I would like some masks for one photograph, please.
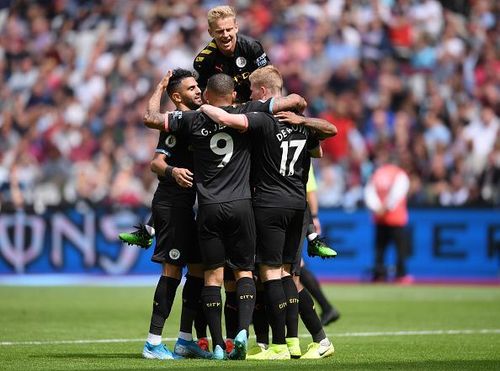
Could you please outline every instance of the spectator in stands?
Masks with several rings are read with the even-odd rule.
[[[273,63],[284,74],[286,89],[306,95],[312,115],[333,120],[339,129],[338,138],[325,145],[325,159],[321,160],[322,172],[353,181],[345,184],[345,192],[355,194],[358,187],[364,187],[373,164],[374,151],[381,136],[396,157],[408,167],[413,186],[410,200],[419,204],[439,205],[442,193],[453,184],[462,183],[468,194],[465,204],[500,205],[500,198],[495,196],[496,148],[500,110],[500,60],[497,48],[500,32],[498,17],[500,3],[489,1],[468,2],[466,7],[438,0],[412,1],[394,0],[392,6],[383,0],[352,2],[343,1],[301,2],[273,2],[258,0],[251,2],[238,2],[240,32],[261,40]],[[117,202],[111,195],[112,183],[121,170],[121,159],[128,156],[140,165],[130,168],[131,187],[149,176],[149,169],[140,164],[153,153],[155,134],[143,128],[141,118],[152,83],[162,77],[166,68],[189,67],[197,52],[210,42],[206,29],[207,2],[167,2],[147,0],[114,2],[34,2],[12,1],[0,11],[0,144],[3,194],[10,187],[13,162],[18,158],[17,148],[23,147],[31,158],[30,169],[36,174],[65,169],[56,180],[46,176],[27,178],[24,164],[18,164],[19,189],[26,206],[32,205],[33,194],[50,194],[47,190],[58,189],[59,198],[46,197],[47,203],[78,200],[74,176],[90,162],[100,175],[98,196],[93,200]],[[452,175],[458,153],[462,153],[465,162],[460,181]],[[320,182],[318,190],[328,205],[339,204],[328,195],[330,184]],[[145,189],[139,204],[152,198],[149,181],[139,187]],[[446,174],[441,187],[432,168]],[[106,161],[106,175],[99,167]],[[431,190],[431,197],[424,197],[426,190]]]
[[[386,249],[391,242],[395,243],[397,256],[396,267],[396,282],[406,284],[413,282],[411,276],[407,275],[405,262],[408,248],[408,238],[405,228],[408,222],[407,200],[407,196],[410,185],[409,177],[403,169],[393,164],[387,163],[379,167],[372,176],[365,190],[365,201],[369,210],[373,213],[373,217],[375,225],[375,265],[373,277],[374,282],[384,281],[389,277],[384,260]]]

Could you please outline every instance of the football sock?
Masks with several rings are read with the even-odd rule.
[[[194,320],[197,315],[200,304],[201,291],[204,286],[204,279],[192,276],[188,274],[186,277],[186,279],[182,293],[182,309],[180,323],[180,331],[186,333],[192,334],[192,329]]]
[[[178,338],[188,341],[192,341],[193,339],[192,333],[188,333],[180,331],[178,335]]]
[[[312,336],[314,342],[318,342],[325,338],[326,336],[324,331],[320,320],[314,308],[314,303],[312,298],[307,289],[302,289],[299,294],[299,310],[300,316],[305,326]]]
[[[264,291],[256,290],[256,301],[254,310],[253,315],[253,325],[256,337],[257,343],[269,344],[269,325],[267,317],[265,301],[266,301],[266,296]]]
[[[217,344],[223,349],[225,349],[225,343],[222,334],[222,326],[221,322],[222,312],[222,305],[221,288],[218,286],[205,286],[202,291],[201,297],[205,314],[210,332],[211,333],[213,350]]]
[[[152,345],[156,345],[154,346],[161,344],[162,338],[162,336],[160,335],[156,335],[149,333],[147,338],[147,342],[151,344]]]
[[[145,227],[148,233],[151,237],[155,236],[154,221],[153,216],[152,214],[150,218],[148,221],[145,225]]]
[[[252,320],[252,315],[254,310],[256,298],[256,290],[255,283],[253,279],[248,277],[244,277],[237,280],[236,291],[238,306],[238,330],[245,329],[247,332],[247,337],[249,327]]]
[[[306,212],[307,217],[309,222],[307,226],[307,228],[306,235],[309,241],[311,241],[318,236],[316,232],[316,228],[315,228],[311,212],[310,211],[309,207],[307,207]]]
[[[300,277],[300,281],[304,287],[308,290],[311,296],[317,301],[321,308],[323,312],[327,311],[332,307],[328,300],[323,293],[320,287],[319,283],[311,271],[304,266],[301,269]]]
[[[315,239],[318,235],[316,232],[311,232],[313,233],[307,233],[307,237],[308,241],[311,241]]]
[[[296,337],[298,336],[298,325],[299,297],[297,289],[292,277],[293,276],[287,276],[282,279],[282,283],[287,302],[286,318],[287,338]]]
[[[196,335],[198,339],[207,337],[207,322],[205,314],[203,309],[203,305],[200,305],[197,311],[196,316],[194,321],[194,325],[196,333]],[[200,297],[200,303],[201,301],[201,295]]]
[[[156,335],[161,335],[165,321],[169,316],[175,296],[177,288],[181,280],[165,276],[161,276],[159,280],[155,291],[153,305],[153,309],[150,324],[150,333]]]
[[[226,329],[226,337],[233,340],[236,336],[238,331],[238,310],[236,296],[236,292],[232,291],[233,292],[225,291],[226,297],[224,307],[224,314]]]
[[[287,302],[283,287],[282,279],[275,279],[264,282],[267,306],[268,313],[272,330],[272,344],[286,344],[285,339],[285,330],[287,306]]]

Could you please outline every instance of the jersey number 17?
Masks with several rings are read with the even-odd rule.
[[[305,146],[306,140],[292,140],[290,141],[285,141],[281,143],[281,148],[282,150],[280,168],[280,174],[284,176],[290,176],[294,175],[295,171],[294,167],[297,161]],[[288,164],[288,171],[287,168],[287,163],[289,159],[289,149],[292,149],[295,148],[295,150],[291,159]]]

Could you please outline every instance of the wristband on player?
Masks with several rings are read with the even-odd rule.
[[[168,164],[165,170],[165,176],[169,177],[173,177],[173,175],[172,175],[174,167],[169,165]]]
[[[318,218],[318,214],[311,214],[311,217],[314,218]]]

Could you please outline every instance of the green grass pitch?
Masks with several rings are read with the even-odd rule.
[[[145,360],[141,358],[141,351],[148,329],[152,298],[155,287],[0,287],[0,370],[135,370],[158,369],[251,369],[274,370],[295,368],[299,370],[367,370],[378,369],[391,370],[410,369],[429,370],[500,369],[500,288],[480,286],[415,286],[405,287],[386,285],[326,285],[325,291],[342,313],[341,319],[325,329],[335,345],[336,351],[333,357],[321,360],[259,361],[214,361],[192,360],[168,361]],[[175,338],[178,330],[180,295],[164,330],[164,337]],[[301,324],[301,345],[304,352],[310,339]],[[174,341],[167,341],[167,345],[171,348]],[[111,341],[96,342],[103,339]]]

